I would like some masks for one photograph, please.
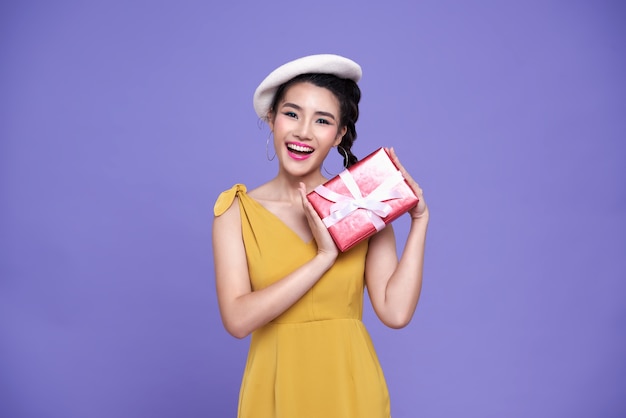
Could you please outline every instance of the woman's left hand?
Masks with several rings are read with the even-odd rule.
[[[402,165],[399,160],[393,148],[386,148],[386,149],[394,163],[398,168],[408,184],[412,189],[415,193],[419,200],[418,204],[409,211],[409,213],[412,219],[428,218],[429,214],[428,208],[423,195],[423,191],[419,185],[411,176],[408,172]]]

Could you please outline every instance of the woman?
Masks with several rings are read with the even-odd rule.
[[[360,67],[354,62],[338,55],[313,55],[295,60],[276,69],[259,85],[254,96],[255,111],[270,126],[279,171],[273,179],[249,192],[241,183],[221,194],[216,203],[213,236],[217,294],[222,320],[227,331],[239,339],[251,334],[249,353],[240,393],[239,417],[324,417],[390,417],[390,406],[386,383],[369,336],[361,320],[365,284],[375,312],[382,322],[395,329],[408,325],[415,310],[421,290],[425,239],[429,214],[420,188],[401,165],[392,149],[389,153],[420,200],[409,212],[412,222],[402,256],[398,262],[393,228],[389,226],[343,254],[339,252],[323,223],[306,199],[306,193],[327,180],[322,173],[322,164],[332,148],[336,146],[347,167],[357,161],[350,149],[356,137],[355,123],[358,117]]]

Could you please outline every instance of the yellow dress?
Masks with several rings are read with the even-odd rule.
[[[367,242],[363,242],[347,252],[340,254],[334,265],[299,301],[270,323],[252,333],[248,356],[239,396],[239,418],[381,418],[390,416],[390,404],[386,382],[370,338],[361,320],[364,294],[364,270]],[[317,249],[314,241],[305,242],[276,216],[247,194],[245,185],[238,184],[218,196],[214,210],[216,217],[226,211],[237,196],[241,214],[242,235],[247,255],[248,269],[253,290],[262,289],[290,273],[315,256]]]

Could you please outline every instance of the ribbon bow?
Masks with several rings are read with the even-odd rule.
[[[322,220],[327,228],[332,226],[360,208],[365,209],[369,219],[378,231],[382,230],[386,225],[382,218],[386,217],[392,210],[391,206],[383,201],[401,198],[403,196],[397,191],[392,189],[404,179],[400,171],[396,171],[386,179],[370,193],[366,197],[362,196],[361,192],[356,182],[351,174],[347,169],[338,174],[352,195],[348,196],[334,192],[323,185],[316,187],[314,191],[328,200],[335,202],[330,208],[330,214]]]

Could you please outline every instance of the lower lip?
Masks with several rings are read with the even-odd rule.
[[[299,161],[308,159],[312,154],[297,154],[290,151],[288,151],[288,153],[289,157],[295,160],[297,160]]]

